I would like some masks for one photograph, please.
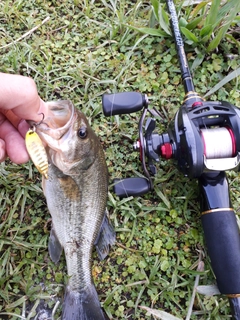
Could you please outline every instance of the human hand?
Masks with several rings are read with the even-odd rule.
[[[30,78],[18,75],[13,75],[2,73],[0,73],[0,162],[4,161],[8,156],[14,163],[20,164],[29,161],[29,156],[25,146],[25,135],[29,127],[29,126],[26,120],[32,120],[37,122],[42,120],[42,114],[44,114],[46,110],[45,102],[41,100],[38,94],[35,82]]]

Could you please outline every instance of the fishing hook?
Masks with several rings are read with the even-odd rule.
[[[37,126],[42,125],[40,124],[45,123],[43,121],[45,117],[44,113],[40,113],[37,115],[42,115],[42,119],[38,122],[33,122],[31,126],[31,130],[35,132]]]

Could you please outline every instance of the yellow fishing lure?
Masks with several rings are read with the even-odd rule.
[[[46,151],[43,145],[42,141],[38,135],[35,131],[35,130],[34,126],[33,128],[28,130],[25,137],[25,141],[26,147],[30,157],[32,160],[38,171],[47,179],[48,179],[48,161]]]

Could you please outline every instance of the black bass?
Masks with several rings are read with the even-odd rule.
[[[115,235],[108,222],[105,211],[106,207],[108,184],[108,173],[103,150],[99,140],[89,125],[87,120],[83,113],[76,109],[69,100],[48,103],[48,111],[42,123],[36,125],[35,129],[40,138],[47,145],[46,149],[49,162],[48,179],[43,177],[43,190],[52,219],[52,228],[49,243],[49,252],[52,260],[58,263],[63,247],[65,254],[69,279],[65,292],[62,316],[62,320],[97,320],[108,319],[101,307],[91,274],[91,257],[94,244],[96,245],[100,258],[104,258],[108,251],[108,247],[114,243]]]

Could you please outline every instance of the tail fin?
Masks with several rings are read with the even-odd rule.
[[[64,300],[62,316],[61,320],[109,320],[109,319],[102,309],[100,304],[96,290],[93,284],[92,286],[84,291],[80,292],[74,291],[70,291],[68,287],[66,289]]]

